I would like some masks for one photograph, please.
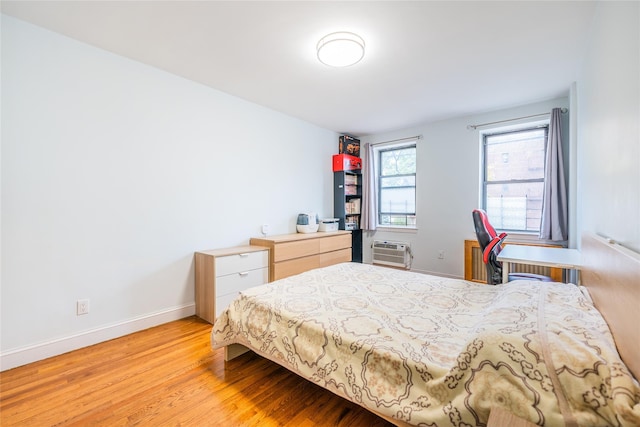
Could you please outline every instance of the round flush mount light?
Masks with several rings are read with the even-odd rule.
[[[334,32],[323,37],[317,44],[317,56],[320,62],[329,66],[336,67],[347,67],[356,64],[364,57],[365,47],[364,40],[356,34],[349,32]]]

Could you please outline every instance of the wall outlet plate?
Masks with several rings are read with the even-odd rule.
[[[77,311],[77,315],[81,315],[88,314],[89,312],[89,299],[79,299],[81,300],[77,300],[77,304],[76,307]]]

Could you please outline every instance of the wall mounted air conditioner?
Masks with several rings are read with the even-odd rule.
[[[377,264],[409,269],[410,265],[410,247],[409,243],[404,242],[374,241],[372,246],[373,252],[373,264]]]

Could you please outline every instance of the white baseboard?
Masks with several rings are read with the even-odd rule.
[[[442,277],[449,278],[453,279],[464,280],[464,277],[462,276],[455,275],[442,273],[440,272],[435,272],[431,271],[412,268],[408,271],[424,274],[425,274]],[[367,264],[374,265],[372,262],[362,262]],[[384,265],[377,265],[380,266],[384,267]]]
[[[453,279],[464,280],[464,277],[455,275],[442,273],[440,272],[436,272],[425,270],[415,269],[411,269],[412,272],[415,272],[425,274],[442,277]]]
[[[30,363],[109,340],[165,323],[191,316],[195,314],[195,304],[191,303],[186,305],[172,308],[138,317],[114,324],[97,328],[54,340],[9,351],[0,354],[0,372]]]

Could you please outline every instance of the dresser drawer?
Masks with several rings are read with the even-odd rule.
[[[320,267],[324,267],[344,262],[350,262],[352,259],[352,251],[350,247],[348,248],[339,250],[320,254]]]
[[[236,294],[241,291],[249,288],[263,284],[268,282],[268,267],[263,267],[265,268],[256,269],[243,272],[239,272],[230,274],[216,278],[216,297],[218,297],[230,294]]]
[[[303,240],[279,243],[274,248],[274,262],[278,262],[291,259],[305,257],[305,256],[318,254],[320,245],[317,239],[312,239],[308,240]]]
[[[347,248],[351,248],[352,244],[352,236],[349,234],[345,234],[343,235],[338,235],[319,239],[320,243],[320,248],[319,252],[322,253],[334,251]]]
[[[252,252],[216,257],[215,260],[215,276],[218,277],[225,276],[234,273],[244,272],[257,269],[266,268],[268,265],[268,250],[263,251]]]
[[[273,265],[272,280],[277,280],[304,272],[313,269],[320,267],[320,255],[316,255],[309,256],[280,262]]]

